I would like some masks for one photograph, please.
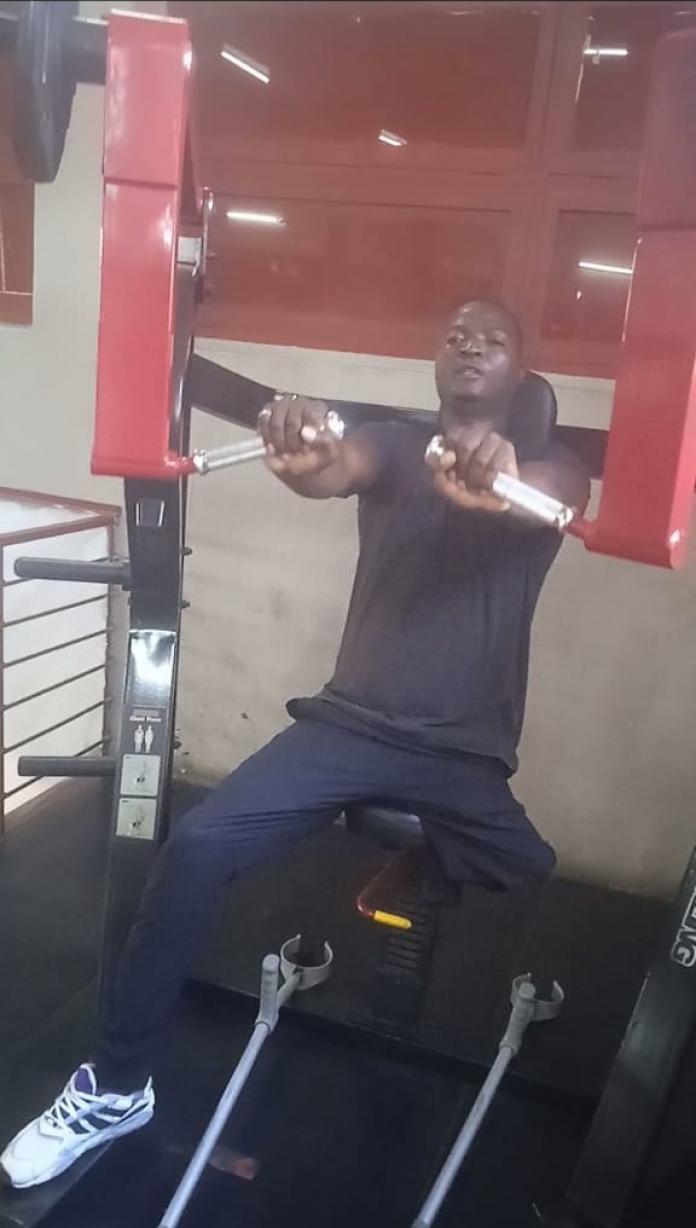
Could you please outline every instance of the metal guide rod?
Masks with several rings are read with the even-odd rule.
[[[130,569],[126,560],[69,560],[33,557],[22,557],[15,561],[14,570],[17,577],[27,580],[51,580],[95,584],[101,583],[128,587],[130,580]]]
[[[116,762],[113,757],[101,756],[94,758],[79,756],[20,756],[18,763],[18,775],[24,777],[112,777],[116,769]]]

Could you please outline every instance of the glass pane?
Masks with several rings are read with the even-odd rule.
[[[671,29],[686,27],[696,21],[696,6],[688,3],[667,4],[641,2],[637,4],[596,5],[589,15],[578,88],[572,144],[576,150],[620,149],[638,151],[642,146],[653,54],[658,39]]]
[[[257,327],[262,330],[265,313],[320,316],[324,319],[425,322],[441,320],[462,298],[475,295],[493,295],[501,292],[510,225],[509,213],[480,210],[452,210],[292,201],[231,200],[218,197],[214,211],[211,236],[213,297],[204,318],[218,325],[224,319],[224,335],[246,337],[242,322],[257,311]],[[293,341],[290,318],[288,341]]]
[[[364,143],[367,148],[389,147],[430,143],[476,148],[512,149],[524,145],[541,20],[541,12],[496,6],[479,12],[463,4],[295,3],[234,3],[172,6],[175,12],[190,16],[200,68],[198,75],[199,110],[204,136]]]
[[[629,287],[636,233],[632,215],[563,211],[559,215],[555,246],[542,322],[542,335],[549,339],[616,344],[621,337]]]

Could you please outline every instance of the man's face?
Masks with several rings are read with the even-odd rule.
[[[471,302],[458,309],[452,319],[435,361],[435,374],[437,389],[442,403],[451,407],[460,406],[473,414],[481,410],[482,403],[498,404],[513,391],[523,374],[518,333],[508,315],[493,304]]]

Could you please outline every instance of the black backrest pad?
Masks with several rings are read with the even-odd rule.
[[[274,396],[272,389],[231,371],[194,353],[190,361],[187,374],[187,393],[195,407],[224,419],[254,428],[261,407]],[[556,424],[557,409],[554,391],[546,379],[535,372],[527,372],[514,396],[510,433],[513,443],[533,452],[553,435]],[[368,421],[413,419],[430,427],[434,426],[434,415],[425,411],[364,403],[331,400],[330,405],[343,417],[349,427]]]
[[[526,454],[533,454],[547,443],[552,437],[555,431],[557,416],[557,403],[553,388],[544,377],[534,372],[527,372],[517,389],[514,396],[508,433],[513,443],[518,447],[522,445]]]

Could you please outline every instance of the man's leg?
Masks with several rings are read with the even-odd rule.
[[[365,788],[359,753],[362,748],[372,758],[372,748],[365,739],[357,739],[357,749],[348,754],[343,731],[302,721],[286,730],[242,765],[177,825],[156,860],[109,996],[93,1056],[100,1087],[125,1092],[144,1085],[149,1075],[153,1045],[174,1005],[202,943],[223,885],[239,872],[268,857],[279,856],[292,843],[324,827],[336,817],[345,802]]]
[[[94,1065],[81,1066],[51,1108],[21,1131],[1,1155],[0,1162],[15,1186],[24,1187],[47,1181],[69,1167],[84,1151],[147,1123],[153,1112],[154,1098],[149,1077],[151,1052],[201,944],[222,885],[236,873],[326,825],[349,802],[380,793],[382,779],[389,774],[389,750],[366,738],[315,723],[301,722],[291,727],[239,768],[199,806],[182,819],[159,854],[120,965],[97,1041]]]
[[[555,852],[533,826],[520,802],[512,795],[507,768],[495,758],[466,754],[448,757],[416,753],[406,756],[394,792],[400,803],[412,808],[421,816],[426,836],[438,852],[447,877],[462,883],[476,883],[496,890],[510,890],[546,880],[554,870]]]

